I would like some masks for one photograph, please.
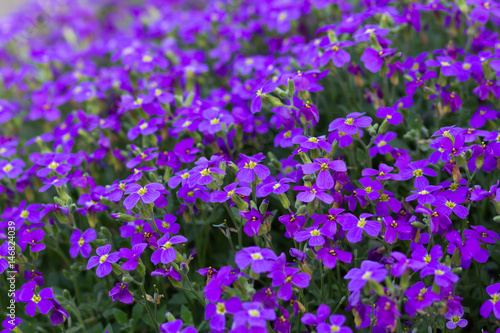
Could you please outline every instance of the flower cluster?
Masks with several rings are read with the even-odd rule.
[[[3,332],[30,330],[93,331],[210,332],[443,332],[449,330],[500,332],[499,230],[500,214],[500,82],[500,3],[484,0],[409,1],[278,0],[269,1],[51,0],[31,3],[0,20],[0,125],[0,272],[7,278],[0,289],[21,307],[3,321]],[[18,279],[15,292],[8,291],[11,277]]]

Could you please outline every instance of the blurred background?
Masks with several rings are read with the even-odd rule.
[[[23,3],[27,1],[25,0],[0,0],[0,16],[2,16],[10,12]]]

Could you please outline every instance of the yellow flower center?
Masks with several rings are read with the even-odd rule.
[[[13,168],[13,166],[9,163],[7,164],[3,167],[3,171],[7,173],[11,171]]]
[[[83,246],[83,245],[85,241],[83,237],[81,239],[80,237],[78,244],[80,247]]]
[[[145,188],[140,188],[137,192],[139,195],[143,196],[147,191],[147,189]]]
[[[372,272],[370,271],[365,272],[362,276],[362,279],[367,280],[371,278],[372,274]]]
[[[499,300],[500,302],[500,295],[498,294],[494,294],[492,295],[491,296],[491,300],[494,304],[498,302]]]
[[[105,255],[101,256],[99,260],[99,261],[101,264],[105,262],[108,256],[106,253]]]
[[[234,193],[236,191],[232,190],[227,193],[227,197],[231,197]]]
[[[162,225],[163,228],[168,229],[170,226],[171,225],[167,222],[163,222]]]
[[[256,93],[257,96],[261,96],[262,95],[262,91],[260,88]]]
[[[327,163],[322,163],[320,166],[321,171],[325,171],[328,170],[329,166]]]
[[[22,218],[27,218],[29,215],[29,211],[25,210],[23,210],[20,215]]]
[[[58,167],[59,165],[59,164],[55,162],[51,162],[48,167],[51,169],[54,169]]]
[[[210,171],[208,168],[203,169],[200,173],[202,176],[206,176],[210,175],[211,172]]]
[[[380,197],[380,201],[384,202],[388,201],[389,197],[387,194],[382,194]]]
[[[118,187],[120,190],[124,190],[126,186],[126,184],[124,183],[120,183]]]
[[[41,297],[38,295],[33,295],[32,300],[34,303],[39,303],[41,301]]]
[[[193,191],[189,191],[187,194],[188,197],[193,197],[194,196],[194,192]]]
[[[282,185],[278,183],[274,185],[273,188],[275,190],[277,189]]]
[[[416,177],[419,177],[423,175],[423,171],[422,169],[418,169],[413,171],[413,175]]]
[[[145,62],[150,62],[154,59],[149,55],[145,55],[142,57],[142,61]]]
[[[315,229],[311,231],[310,234],[312,236],[318,236],[320,235],[320,231],[317,229]]]
[[[332,256],[336,256],[337,254],[335,250],[333,249],[332,248],[329,252],[330,255]]]
[[[219,124],[219,119],[217,118],[213,118],[215,119],[210,120],[210,124],[214,125]]]
[[[453,202],[449,201],[448,201],[445,203],[446,206],[452,209],[457,205]]]
[[[427,254],[427,255],[424,256],[424,260],[426,263],[430,263],[432,259],[431,256]]]
[[[252,259],[255,260],[262,260],[263,258],[262,254],[259,252],[255,252],[257,253],[252,253],[251,256]]]
[[[348,118],[343,122],[348,125],[353,125],[354,121],[354,119],[352,118]]]
[[[360,218],[357,224],[358,227],[360,228],[364,228],[364,227],[366,224],[367,223],[365,218]]]
[[[223,315],[227,312],[226,311],[225,304],[223,303],[218,303],[216,307],[216,310],[218,314]]]
[[[307,140],[310,142],[317,143],[318,141],[318,139],[314,137],[312,137]]]
[[[252,169],[258,164],[253,161],[248,162],[250,163],[245,163],[244,168],[251,169]]]
[[[460,321],[460,317],[458,316],[452,316],[452,320],[454,323],[458,323]]]
[[[369,193],[373,192],[373,189],[370,187],[366,187],[365,190],[368,194]]]
[[[148,124],[146,123],[143,124],[138,127],[142,130],[146,129],[148,126]]]
[[[182,126],[185,127],[186,127],[192,124],[192,122],[187,120],[187,121],[184,122]]]
[[[285,283],[291,283],[292,279],[292,278],[293,277],[289,276],[285,279]]]
[[[332,51],[336,52],[339,51],[339,47],[336,45],[335,44],[332,48]]]
[[[341,328],[341,327],[336,325],[332,325],[330,328],[330,331],[333,332],[339,332]]]
[[[430,192],[426,190],[421,190],[423,191],[418,192],[418,194],[425,195],[430,193]]]
[[[260,312],[258,310],[254,309],[253,310],[249,310],[248,312],[251,317],[258,317],[260,316]]]
[[[441,276],[445,274],[446,273],[442,270],[438,269],[436,269],[434,273],[436,274],[434,275],[438,275]]]
[[[184,172],[181,176],[182,179],[186,179],[191,176],[190,175],[190,174],[186,172],[185,174]]]
[[[441,62],[441,65],[444,66],[450,66],[450,63],[448,62]]]
[[[291,136],[291,131],[287,131],[286,133],[285,131],[284,137],[286,138],[290,138]]]
[[[167,250],[165,249],[170,249],[172,247],[172,243],[169,241],[167,241],[163,246],[164,249]]]

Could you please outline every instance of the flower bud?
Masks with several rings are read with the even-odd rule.
[[[384,119],[384,120],[380,126],[378,132],[378,134],[382,134],[386,132],[388,130],[389,126],[388,120],[386,119]]]
[[[282,193],[278,195],[278,196],[283,207],[284,208],[287,210],[288,210],[290,206],[290,202],[288,198],[285,193]]]
[[[142,262],[138,262],[137,269],[138,273],[142,276],[144,276],[146,272],[146,270],[145,266]]]
[[[121,221],[131,222],[136,220],[137,219],[133,216],[121,213],[118,213],[118,217],[117,219]]]
[[[307,208],[306,205],[303,205],[298,208],[297,213],[296,215],[301,216],[305,215],[306,209]]]
[[[56,195],[53,199],[56,204],[61,205],[59,206],[65,207],[65,203],[57,196]]]
[[[259,207],[259,212],[264,216],[267,211],[267,210],[269,203],[267,199],[264,199]]]
[[[294,96],[295,92],[295,85],[293,79],[290,79],[289,77],[288,82],[288,95],[290,96]]]
[[[242,198],[237,195],[233,195],[231,198],[231,199],[237,206],[240,211],[244,211],[248,210],[248,203],[242,199]]]
[[[122,279],[122,282],[129,284],[133,281],[133,278],[129,275],[124,275]]]
[[[112,236],[111,232],[110,231],[107,227],[103,226],[100,229],[101,234],[105,237],[107,238],[111,238]]]
[[[307,203],[307,214],[308,212],[309,216],[312,216],[313,215],[315,210],[315,206],[314,201]]]
[[[191,106],[192,103],[194,98],[194,93],[192,90],[187,97],[184,103],[184,106],[187,107]]]
[[[416,222],[412,222],[411,225],[413,227],[420,229],[426,228],[426,225],[418,221],[414,221]]]

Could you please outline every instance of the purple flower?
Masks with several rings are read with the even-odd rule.
[[[153,118],[148,121],[147,121],[143,119],[140,120],[135,127],[131,128],[127,134],[127,137],[132,141],[136,139],[140,134],[143,135],[148,135],[154,133],[159,129],[158,125],[159,125],[164,121],[160,118]]]
[[[365,113],[354,112],[347,115],[345,119],[342,118],[334,120],[332,123],[330,123],[328,131],[330,132],[336,130],[340,131],[348,135],[356,134],[359,128],[364,128],[370,126],[372,119],[366,116],[363,116]]]
[[[374,146],[370,148],[369,153],[372,158],[378,154],[384,155],[391,152],[392,148],[388,143],[390,141],[397,137],[397,134],[393,132],[389,132],[382,134],[378,135],[374,142]]]
[[[224,330],[226,323],[226,313],[233,314],[242,310],[241,303],[238,297],[233,297],[226,301],[220,300],[215,304],[209,302],[205,308],[205,320],[210,320],[209,324],[211,329],[215,331],[220,331]]]
[[[188,326],[183,329],[182,330],[183,321],[180,319],[178,319],[173,321],[162,324],[160,328],[162,333],[197,333],[197,331],[194,327],[190,326]]]
[[[474,21],[478,22],[482,24],[486,24],[489,18],[489,14],[491,13],[500,18],[500,10],[497,3],[489,0],[467,0],[467,3],[476,6],[470,13],[470,18]],[[464,327],[463,325],[459,327]]]
[[[250,265],[252,270],[253,271],[258,274],[270,271],[273,267],[274,260],[278,257],[276,255],[271,249],[262,249],[256,246],[251,246],[253,247],[248,247],[236,253],[235,257],[235,261],[237,265],[240,269],[244,269]]]
[[[438,186],[434,186],[428,185],[426,186],[422,186],[420,187],[416,186],[418,190],[414,191],[411,192],[415,193],[411,195],[406,198],[406,202],[409,202],[414,200],[417,199],[419,204],[423,205],[427,204],[431,204],[436,200],[433,194],[433,192],[440,189],[440,187]]]
[[[456,215],[464,220],[469,213],[468,209],[460,204],[465,202],[468,190],[466,187],[462,187],[454,191],[448,190],[439,193],[434,204],[435,205],[441,208],[444,213],[448,215],[453,211]]]
[[[247,156],[243,154],[239,154],[241,160],[238,164],[239,170],[236,174],[237,180],[250,184],[255,180],[255,176],[262,180],[266,179],[270,174],[269,169],[265,166],[259,163],[265,158],[263,154],[259,152],[259,154],[252,156]]]
[[[163,233],[169,233],[174,234],[178,233],[180,229],[180,225],[174,222],[178,219],[174,215],[170,214],[166,214],[163,219],[163,221],[159,220],[160,219],[155,219],[155,222],[158,227],[158,230]]]
[[[400,166],[400,173],[399,173],[401,180],[406,180],[415,177],[414,184],[416,188],[422,188],[430,184],[425,176],[437,176],[436,172],[432,169],[427,167],[429,160],[420,160],[422,161],[417,161]]]
[[[127,162],[126,167],[129,168],[133,168],[139,164],[143,162],[146,162],[158,157],[159,153],[153,153],[154,151],[158,149],[159,148],[148,148],[141,153],[137,156],[131,160]]]
[[[418,281],[405,292],[405,294],[408,298],[404,308],[407,313],[412,317],[418,312],[416,311],[422,310],[427,307],[432,305],[434,301],[439,301],[440,299],[439,295],[427,289],[422,281]]]
[[[411,226],[407,224],[404,220],[394,220],[391,216],[387,216],[383,218],[384,224],[386,229],[384,238],[387,243],[391,244],[395,242],[399,233],[401,233],[405,234],[411,232],[412,230]]]
[[[315,200],[316,199],[318,199],[327,204],[331,204],[333,201],[333,197],[325,192],[325,191],[321,189],[315,184],[311,188],[304,186],[296,186],[292,189],[295,191],[303,191],[297,195],[297,200],[299,200],[303,202],[311,202]]]
[[[277,181],[272,177],[267,177],[257,188],[257,197],[265,197],[272,193],[279,195],[285,193],[291,187],[287,183],[293,182],[293,180],[289,178],[283,178]],[[252,192],[250,192],[247,196]]]
[[[45,231],[40,229],[35,230],[27,229],[22,234],[20,238],[18,243],[22,250],[24,252],[28,243],[30,246],[30,250],[33,252],[38,252],[43,250],[47,247],[41,242],[45,235]]]
[[[349,252],[343,251],[338,248],[322,247],[317,254],[317,259],[321,259],[325,267],[332,269],[336,267],[337,260],[347,263],[351,263],[353,255]]]
[[[254,114],[261,111],[262,106],[262,97],[263,93],[264,95],[273,91],[274,91],[278,84],[272,80],[268,80],[260,89],[259,88],[253,97],[252,96],[251,107],[251,112]]]
[[[98,265],[96,272],[97,276],[101,278],[111,273],[112,267],[111,263],[116,263],[120,258],[120,253],[118,252],[109,253],[111,249],[111,245],[109,244],[97,248],[96,251],[97,256],[94,256],[89,259],[87,266],[87,270],[92,268]]]
[[[330,324],[324,323],[319,323],[317,327],[317,332],[320,333],[329,333],[333,332],[346,333],[352,333],[352,329],[346,326],[343,326],[346,320],[345,316],[341,315],[330,315],[329,320]]]
[[[377,111],[376,116],[378,117],[387,119],[388,123],[393,125],[397,125],[403,121],[403,119],[400,113],[395,109],[391,107],[380,107]]]
[[[278,292],[277,297],[285,301],[289,301],[292,296],[292,285],[301,288],[305,288],[309,285],[310,277],[307,273],[301,273],[298,268],[285,267],[283,270],[276,271],[272,273],[272,287],[281,286]]]
[[[344,230],[348,230],[346,237],[349,242],[354,243],[361,241],[363,232],[364,230],[369,236],[375,237],[379,235],[381,229],[381,225],[379,222],[372,220],[366,220],[375,215],[365,213],[361,214],[359,219],[349,213],[348,214],[342,215],[339,221],[341,224]]]
[[[383,37],[387,35],[390,30],[391,29],[383,28],[378,27],[380,26],[374,25],[366,25],[356,32],[353,36],[354,37],[356,42],[368,42],[371,35],[372,34],[377,37]]]
[[[497,283],[486,287],[486,291],[491,298],[484,303],[482,305],[480,309],[480,313],[484,318],[488,318],[493,310],[494,316],[498,319],[500,319],[500,293],[499,295],[500,287],[500,283]]]
[[[378,181],[376,180],[372,181],[370,177],[363,177],[359,179],[359,182],[366,188],[358,190],[358,195],[367,196],[372,202],[380,197],[380,195],[379,191],[383,189],[383,188],[382,184]]]
[[[495,243],[500,239],[500,237],[496,232],[489,230],[487,230],[484,226],[478,225],[476,226],[469,226],[473,229],[465,229],[464,232],[464,236],[468,239],[476,239],[486,243],[494,244]]]
[[[35,281],[30,281],[23,286],[19,295],[19,299],[20,301],[28,303],[25,310],[28,315],[32,317],[36,314],[37,309],[43,314],[47,314],[52,308],[52,302],[53,301],[49,300],[54,298],[53,290],[50,288],[46,288],[42,289],[39,293],[35,293],[35,289],[36,285]]]
[[[387,270],[385,268],[383,264],[376,262],[366,260],[361,263],[361,268],[352,268],[344,277],[345,280],[350,279],[348,286],[349,291],[353,292],[361,290],[365,285],[368,281],[372,280],[378,282],[380,282],[384,280],[387,274]]]
[[[133,209],[140,199],[144,204],[148,204],[153,202],[160,197],[161,193],[158,191],[164,190],[164,186],[159,183],[151,183],[146,185],[142,187],[138,184],[132,183],[134,184],[128,184],[125,189],[125,193],[130,195],[125,199],[123,203],[126,209]]]
[[[316,180],[316,184],[319,189],[326,190],[333,188],[334,184],[333,178],[329,170],[340,172],[346,172],[347,168],[345,162],[341,160],[335,160],[331,161],[328,159],[322,158],[317,159],[313,159],[315,163],[308,163],[303,165],[302,168],[304,174],[310,174],[315,172],[319,170],[319,172]]]
[[[433,265],[429,265],[422,270],[420,276],[423,278],[430,275],[434,275],[434,282],[441,287],[446,288],[452,287],[454,283],[458,282],[459,278],[457,275],[451,272],[451,268],[445,265],[439,264],[435,264]]]
[[[148,244],[144,243],[140,243],[133,246],[132,249],[122,248],[119,251],[122,258],[128,259],[128,261],[127,261],[121,265],[121,269],[129,271],[134,270],[137,266],[141,255]]]
[[[175,270],[173,266],[170,266],[170,267],[162,269],[156,269],[155,271],[151,272],[151,276],[156,276],[169,277],[175,280],[180,281],[181,281],[181,274]]]
[[[244,328],[247,323],[251,327],[260,327],[265,328],[267,325],[267,321],[273,321],[277,318],[274,309],[270,309],[262,308],[261,302],[250,302],[242,304],[243,309],[233,315],[233,327],[238,331]]]
[[[342,47],[346,47],[356,45],[356,43],[349,41],[341,41],[343,42],[338,42],[324,46],[327,50],[323,53],[320,59],[321,66],[325,66],[329,61],[331,59],[333,63],[336,67],[341,67],[350,61],[351,57],[350,57],[349,53],[342,49]]]
[[[70,237],[70,241],[72,245],[70,249],[70,256],[75,259],[80,251],[84,258],[88,258],[90,253],[92,249],[90,242],[96,239],[97,235],[94,229],[91,228],[86,230],[83,234],[79,229],[75,229]]]
[[[325,237],[330,238],[328,239],[333,239],[333,234],[327,224],[323,227],[319,227],[319,224],[315,224],[314,226],[305,228],[305,230],[297,232],[294,237],[296,241],[301,242],[306,240],[310,240],[308,242],[309,246],[313,247],[318,246],[322,246],[325,242]]]
[[[177,156],[181,162],[186,163],[193,163],[196,158],[196,153],[198,153],[201,151],[197,148],[193,147],[194,143],[194,139],[190,138],[183,140],[176,144],[173,152],[175,156]]]
[[[307,151],[315,149],[321,149],[321,148],[328,152],[331,152],[332,148],[332,144],[327,141],[326,141],[324,136],[318,137],[308,137],[300,135],[295,137],[294,137],[292,141],[295,144],[299,144],[300,148],[299,152],[302,151]]]
[[[244,227],[244,232],[250,237],[258,234],[262,223],[263,223],[265,216],[265,215],[261,214],[259,210],[252,208],[251,211],[240,211],[239,214],[240,215],[247,220]],[[266,215],[269,215],[272,213],[266,213]]]
[[[453,307],[455,308],[450,308],[446,314],[445,313],[444,317],[449,320],[446,324],[446,328],[454,330],[457,326],[464,328],[463,327],[467,326],[468,322],[468,321],[462,318],[464,312],[462,308],[463,307]]]
[[[177,255],[176,251],[173,247],[174,244],[184,243],[188,241],[184,236],[178,235],[174,236],[170,239],[169,234],[166,234],[157,241],[158,249],[153,253],[151,257],[151,261],[156,265],[160,262],[163,264],[167,264],[174,261]]]
[[[278,133],[274,139],[274,143],[275,147],[279,146],[283,148],[287,148],[293,146],[293,138],[298,137],[296,136],[301,136],[303,132],[303,129],[299,128],[293,128],[288,130],[284,130]]]
[[[447,77],[451,76],[455,76],[460,72],[455,64],[453,64],[453,60],[451,57],[445,56],[439,56],[435,58],[437,59],[435,60],[431,60],[433,59],[426,60],[425,64],[430,67],[441,67],[441,74]]]
[[[54,177],[53,177],[44,181],[44,185],[39,189],[39,192],[44,192],[52,186],[59,187],[65,184],[69,181],[69,178],[59,178],[56,176]]]
[[[230,199],[236,194],[236,195],[240,195],[249,196],[252,192],[252,190],[248,187],[237,187],[239,183],[235,182],[224,187],[224,191],[214,191],[211,193],[211,197],[210,201],[213,202],[225,202]]]
[[[194,163],[198,166],[193,168],[191,172],[191,176],[187,179],[189,186],[193,187],[197,184],[198,185],[206,185],[210,184],[213,180],[212,173],[216,173],[221,175],[225,175],[225,172],[221,169],[219,167],[221,161],[221,157],[214,155],[210,157],[210,161],[203,157]]]
[[[128,289],[129,285],[123,282],[121,282],[116,284],[116,286],[109,291],[109,296],[112,297],[113,303],[117,300],[122,303],[129,304],[133,303],[133,297],[131,293]]]
[[[378,72],[382,66],[384,62],[385,57],[392,55],[396,49],[384,49],[377,51],[374,49],[369,47],[365,49],[365,50],[361,58],[366,68],[373,73]]]
[[[14,179],[15,178],[21,174],[23,170],[22,169],[25,165],[25,164],[22,160],[18,159],[14,159],[10,161],[6,160],[0,161],[0,179],[1,179],[5,176],[6,176],[10,179]]]

